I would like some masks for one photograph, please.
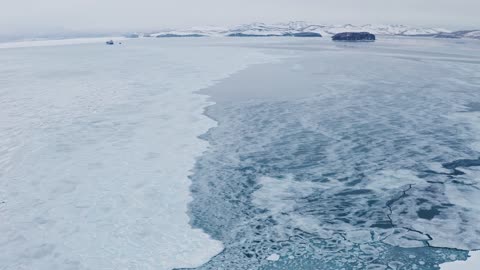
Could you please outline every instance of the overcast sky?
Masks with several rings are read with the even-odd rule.
[[[333,24],[342,23],[364,24],[371,23],[394,23],[418,26],[436,26],[456,29],[461,28],[480,28],[480,0],[290,0],[173,0],[169,1],[165,0],[0,0],[0,35],[7,35],[13,32],[30,33],[69,30],[102,32],[100,31],[120,31],[153,30],[162,28],[213,25],[229,25],[254,22],[279,22],[293,20],[303,20],[315,23]]]

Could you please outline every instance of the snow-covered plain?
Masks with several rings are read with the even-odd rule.
[[[122,45],[89,44],[61,46],[56,42],[42,43],[45,47],[0,49],[0,186],[0,270],[107,269],[167,269],[198,266],[222,250],[222,244],[198,229],[191,229],[186,205],[190,202],[189,175],[196,158],[207,149],[207,142],[197,138],[216,123],[202,114],[205,107],[211,104],[204,95],[196,94],[196,90],[207,87],[248,65],[273,61],[273,57],[249,48],[217,47],[198,42],[193,46],[187,41],[132,40]]]
[[[470,252],[470,258],[466,261],[459,261],[447,263],[441,265],[441,270],[478,270],[480,267],[480,251],[472,251],[474,252]]]

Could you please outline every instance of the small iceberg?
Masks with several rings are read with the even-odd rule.
[[[278,261],[280,259],[280,255],[273,253],[275,254],[271,254],[269,257],[265,258],[269,261]]]

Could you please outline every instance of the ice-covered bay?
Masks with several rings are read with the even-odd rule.
[[[206,96],[194,93],[251,64],[263,63],[274,59],[256,49],[213,46],[207,41],[178,40],[129,41],[120,46],[107,46],[100,44],[0,49],[0,167],[0,269],[11,270],[95,269],[171,269],[175,267],[196,267],[222,250],[222,244],[198,229],[193,229],[189,224],[187,205],[191,200],[189,192],[189,175],[196,158],[207,149],[208,142],[196,138],[215,125],[214,121],[202,115],[204,108],[210,104]]]

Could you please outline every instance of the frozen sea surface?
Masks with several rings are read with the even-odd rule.
[[[186,206],[190,200],[189,179],[196,158],[207,149],[207,142],[196,138],[215,125],[214,121],[203,115],[204,108],[211,104],[206,96],[193,93],[252,64],[264,63],[275,59],[255,49],[212,46],[207,41],[180,40],[129,40],[121,46],[106,46],[102,43],[64,46],[42,42],[42,47],[0,49],[0,163],[0,270],[130,269],[141,270],[199,266],[222,250],[222,244],[200,230],[191,228]]]
[[[218,125],[203,136],[212,146],[198,161],[192,179],[193,200],[190,204],[192,223],[223,243],[224,251],[198,269],[363,269],[439,269],[442,263],[467,259],[468,251],[480,249],[480,115],[477,105],[480,101],[480,42],[403,39],[385,39],[375,43],[339,44],[322,41],[293,41],[247,44],[241,46],[274,50],[291,57],[274,64],[256,65],[236,74],[205,91],[217,103],[207,109],[207,115],[218,121]]]
[[[295,270],[300,269],[426,269],[457,269],[476,264],[476,250],[480,249],[480,73],[480,44],[476,41],[446,41],[430,39],[381,39],[376,43],[339,44],[323,39],[265,38],[224,39],[129,40],[120,46],[93,44],[0,49],[0,269],[62,269],[170,269],[174,268]]]

